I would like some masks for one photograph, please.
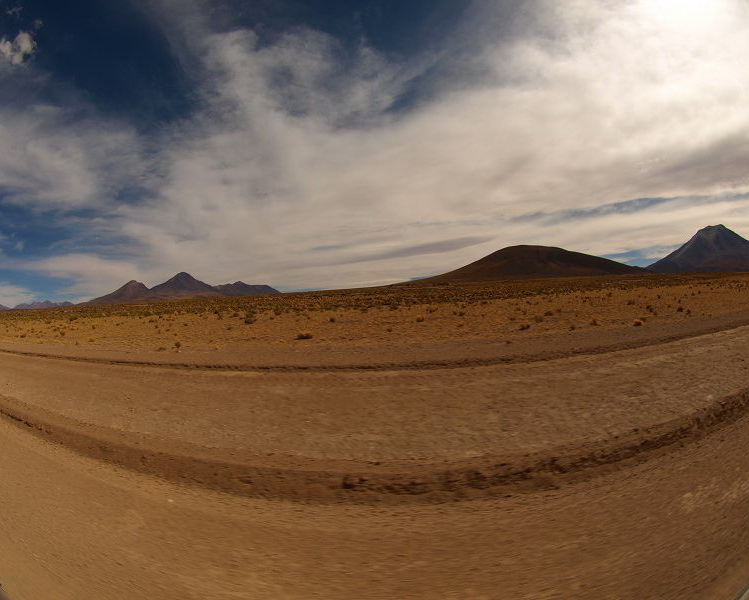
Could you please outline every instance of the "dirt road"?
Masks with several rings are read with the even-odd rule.
[[[389,369],[360,372],[295,371],[273,372],[192,370],[100,364],[4,354],[0,358],[0,474],[0,577],[12,599],[310,599],[314,598],[525,599],[733,599],[749,581],[749,469],[747,404],[749,329],[740,329],[623,351],[538,362],[424,371]]]

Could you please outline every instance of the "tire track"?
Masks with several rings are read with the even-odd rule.
[[[474,459],[425,463],[406,462],[370,463],[351,461],[328,461],[289,457],[258,457],[254,464],[233,460],[229,452],[183,444],[165,443],[157,438],[77,422],[0,395],[0,416],[35,435],[84,455],[132,470],[178,483],[200,486],[240,496],[324,503],[360,503],[393,504],[435,503],[489,496],[499,497],[554,489],[635,465],[698,441],[707,435],[746,416],[749,411],[749,389],[715,401],[708,407],[646,429],[596,442],[559,447],[541,452],[509,456],[486,456]]]
[[[445,359],[353,363],[309,364],[265,364],[174,362],[62,354],[7,348],[0,348],[0,354],[15,356],[93,364],[128,367],[181,370],[242,372],[331,372],[429,370],[444,370],[552,361],[573,356],[587,356],[655,346],[701,336],[736,330],[749,325],[749,318],[743,317],[726,323],[697,327],[685,332],[657,335],[646,339],[624,340],[606,344],[592,344],[586,347],[545,350],[527,353]]]

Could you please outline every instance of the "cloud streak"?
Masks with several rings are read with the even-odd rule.
[[[0,281],[0,303],[7,308],[12,308],[21,303],[28,302],[35,298],[34,294],[30,291],[22,287]]]
[[[703,11],[671,18],[660,0],[616,2],[534,0],[524,3],[475,2],[461,27],[427,51],[407,58],[387,56],[363,40],[352,48],[321,32],[298,27],[263,45],[250,28],[216,28],[201,3],[153,3],[154,15],[192,77],[199,103],[196,113],[146,138],[94,111],[36,105],[29,116],[0,114],[0,186],[13,201],[37,204],[43,211],[92,207],[115,243],[102,242],[101,251],[39,260],[26,267],[71,279],[75,293],[108,291],[115,278],[131,273],[158,280],[187,268],[212,281],[241,278],[289,289],[386,283],[450,269],[513,243],[542,243],[608,255],[683,241],[700,226],[721,221],[748,232],[749,114],[746,110],[749,77],[742,60],[749,52],[749,10],[738,0],[693,3]],[[142,191],[125,202],[117,200],[126,183]]]
[[[494,238],[486,236],[476,236],[445,240],[403,247],[396,248],[372,254],[366,256],[354,257],[345,260],[344,264],[349,264],[353,263],[385,260],[434,254],[441,254],[460,250],[481,244],[489,241]]]

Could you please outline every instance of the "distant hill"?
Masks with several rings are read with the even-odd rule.
[[[419,283],[428,282],[448,282],[457,281],[476,282],[509,279],[549,277],[566,277],[641,274],[648,271],[603,258],[553,247],[526,245],[519,245],[501,249],[477,261],[456,270],[430,278],[419,280]]]
[[[278,291],[267,285],[250,285],[240,281],[230,284],[225,284],[214,286],[214,289],[223,295],[228,296],[240,296],[263,295],[279,293]]]
[[[223,295],[211,286],[197,279],[185,272],[181,272],[165,282],[155,286],[149,290],[150,297],[161,297],[165,299],[213,296],[219,296]]]
[[[24,303],[16,305],[12,310],[29,310],[40,309],[57,308],[69,306],[73,306],[72,302],[54,302],[47,300],[43,301],[37,301],[29,303]]]
[[[749,241],[722,225],[703,227],[688,242],[672,253],[648,267],[651,271],[662,273],[705,272],[744,272],[749,271]]]
[[[89,302],[92,304],[117,304],[128,303],[146,298],[150,292],[149,288],[142,283],[134,280],[132,280],[127,283],[113,292]]]
[[[84,304],[99,305],[122,304],[148,302],[156,302],[190,298],[209,297],[250,296],[279,294],[278,290],[266,285],[250,285],[240,281],[230,284],[212,286],[195,278],[186,272],[181,272],[165,282],[157,285],[150,289],[143,283],[133,280],[111,293],[92,300]]]
[[[3,312],[11,310],[10,308],[3,305],[0,305],[0,312]]]

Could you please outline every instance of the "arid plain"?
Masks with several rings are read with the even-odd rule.
[[[422,599],[733,599],[749,582],[749,535],[744,526],[749,495],[749,414],[749,275],[634,276],[534,280],[466,285],[413,284],[376,289],[0,313],[0,502],[14,518],[0,522],[0,563],[4,585],[14,600],[102,598],[197,599],[417,598]]]

